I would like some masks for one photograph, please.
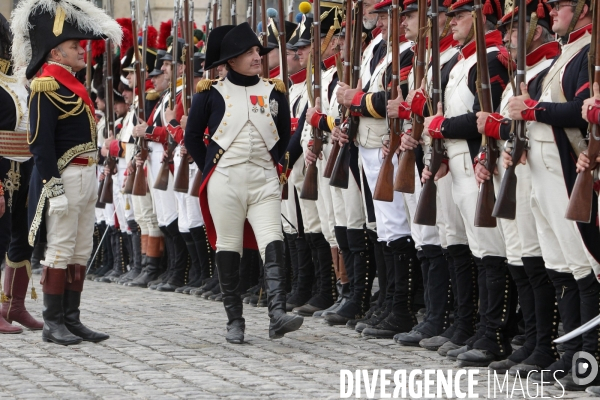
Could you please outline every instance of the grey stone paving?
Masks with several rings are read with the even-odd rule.
[[[389,340],[366,340],[344,327],[330,327],[315,319],[306,318],[302,329],[276,341],[268,340],[268,320],[266,308],[246,307],[246,345],[229,345],[224,340],[226,318],[221,303],[188,296],[86,281],[82,305],[82,321],[92,328],[109,333],[112,338],[99,344],[88,343],[67,347],[41,342],[41,332],[26,331],[19,335],[0,335],[0,399],[124,399],[128,398],[151,399],[185,398],[200,399],[339,399],[340,387],[340,369],[376,369],[407,370],[430,368],[458,371],[454,363],[424,349],[400,347]],[[476,393],[482,398],[487,397],[487,369],[481,369]],[[27,300],[27,306],[36,317],[41,317],[42,301]],[[544,388],[544,396],[559,397],[563,392],[550,386]],[[566,392],[561,398],[587,398],[586,393]],[[518,391],[513,398],[524,398]],[[535,389],[530,385],[532,397]]]

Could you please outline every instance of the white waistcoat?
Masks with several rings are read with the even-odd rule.
[[[370,67],[370,63],[373,57],[373,53],[375,46],[381,42],[383,38],[381,33],[376,36],[376,37],[372,39],[368,46],[363,50],[361,62],[360,77],[362,82],[366,82],[370,80],[371,76]]]
[[[24,85],[18,83],[17,78],[0,73],[0,85],[10,96],[14,102],[15,110],[16,124],[13,130],[20,132],[27,132],[29,122],[28,111],[28,106],[27,102],[28,94]],[[31,157],[4,157],[14,161],[21,162],[28,161]]]
[[[222,149],[227,150],[242,130],[248,121],[252,123],[264,141],[268,150],[272,149],[280,138],[271,113],[277,114],[279,106],[275,100],[270,104],[270,97],[275,85],[262,78],[256,85],[247,87],[235,85],[226,78],[216,83],[212,87],[217,90],[222,97],[225,104],[225,113],[212,138]],[[260,96],[263,106],[261,111],[259,103],[252,104],[251,96]]]

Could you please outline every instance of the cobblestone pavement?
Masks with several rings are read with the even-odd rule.
[[[109,333],[112,338],[99,344],[86,343],[67,347],[42,342],[40,332],[27,331],[19,335],[0,335],[0,399],[24,398],[63,399],[111,398],[288,399],[334,399],[340,397],[340,370],[373,369],[411,370],[427,368],[459,371],[452,362],[424,349],[402,347],[389,340],[366,340],[345,327],[330,327],[313,318],[306,318],[302,329],[274,342],[268,339],[268,320],[266,308],[246,307],[246,345],[229,345],[224,339],[226,318],[221,303],[178,294],[157,292],[87,281],[82,300],[82,320],[92,328]],[[487,369],[480,369],[479,382],[474,392],[481,398],[487,397]],[[36,317],[41,317],[42,302],[27,300],[27,306]],[[543,396],[561,397],[561,390],[546,385]],[[586,398],[586,393],[566,392],[561,398]],[[522,392],[516,392],[512,398],[523,398]],[[530,385],[530,396],[535,396],[535,387]],[[462,379],[462,387],[466,390],[466,379]]]

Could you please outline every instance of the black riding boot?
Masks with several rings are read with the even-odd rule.
[[[101,282],[112,282],[126,272],[126,267],[125,250],[122,231],[114,227],[111,233],[111,241],[113,253],[113,264],[112,269],[102,276],[99,275],[94,281]]]
[[[297,289],[295,294],[286,299],[286,311],[291,311],[295,308],[304,305],[311,298],[313,282],[315,278],[314,274],[315,266],[313,262],[312,254],[306,239],[307,238],[299,236],[296,240],[296,244],[298,257],[298,270]]]
[[[284,246],[283,241],[275,241],[268,244],[265,250],[264,279],[267,292],[268,308],[270,320],[269,331],[269,337],[273,339],[282,338],[285,334],[299,329],[303,322],[303,317],[296,315],[286,315],[286,308],[285,277],[285,270],[283,266],[284,250]]]
[[[239,272],[241,256],[238,252],[222,251],[218,251],[215,256],[216,266],[218,271],[220,288],[222,293],[223,304],[228,318],[226,339],[229,343],[240,344],[244,342],[245,321],[243,317],[243,305],[239,294],[237,291],[239,284]]]
[[[190,228],[190,232],[192,235],[196,248],[199,260],[201,271],[200,277],[203,282],[211,277],[214,263],[214,252],[209,242],[206,232],[206,226],[202,226],[200,227]]]
[[[42,338],[44,342],[52,342],[63,345],[71,345],[80,343],[82,338],[71,333],[65,325],[65,320],[63,308],[63,303],[66,279],[66,269],[52,268],[44,266],[42,274],[41,283],[43,287],[43,295],[44,307],[42,312],[44,321],[44,325],[42,333]]]
[[[198,254],[196,245],[190,230],[190,232],[182,232],[181,235],[183,238],[187,248],[190,259],[190,263],[191,265],[189,269],[188,280],[187,285],[180,287],[175,290],[176,293],[185,293],[186,289],[188,295],[190,289],[200,287],[202,284],[201,267]]]
[[[187,275],[189,267],[188,259],[189,255],[184,239],[179,231],[178,225],[178,221],[177,219],[167,226],[167,230],[171,236],[173,244],[174,257],[171,273],[167,282],[161,285],[157,286],[156,291],[174,292],[177,288],[185,285],[186,283]]]
[[[141,273],[142,269],[141,235],[141,231],[139,226],[135,220],[129,220],[128,223],[131,233],[130,237],[131,243],[130,271],[120,277],[118,281],[119,284],[125,284],[132,281],[134,279]]]

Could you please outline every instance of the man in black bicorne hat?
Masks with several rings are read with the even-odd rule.
[[[30,183],[29,200],[29,244],[34,245],[36,241],[46,239],[47,245],[41,282],[44,294],[44,323],[42,339],[64,345],[76,344],[83,340],[96,342],[108,339],[108,335],[89,330],[79,320],[79,307],[87,263],[93,247],[94,209],[97,198],[96,176],[96,124],[94,106],[84,87],[73,75],[85,68],[84,50],[78,42],[83,39],[112,39],[117,45],[123,34],[118,24],[90,2],[82,0],[26,0],[20,2],[13,14],[11,28],[15,36],[13,46],[21,51],[12,54],[16,76],[32,79],[43,68],[43,72],[31,82],[31,96],[29,101],[34,110],[29,117],[29,143],[35,162]]]
[[[193,99],[185,136],[185,145],[204,175],[200,191],[200,201],[210,243],[217,249],[215,258],[219,276],[223,301],[228,318],[226,341],[233,343],[243,343],[245,324],[241,297],[237,290],[240,283],[239,268],[243,247],[258,247],[264,263],[264,274],[270,320],[269,336],[274,339],[301,328],[303,317],[286,315],[285,302],[286,295],[285,286],[284,245],[280,219],[281,205],[281,185],[287,178],[285,174],[279,174],[277,162],[286,148],[290,133],[289,111],[283,82],[273,79],[261,79],[258,75],[261,71],[261,56],[265,56],[270,50],[263,48],[247,22],[236,26],[220,27],[211,32],[208,42],[206,70],[226,63],[229,72],[225,78],[199,83],[199,92]],[[205,147],[204,134],[208,127],[210,143]]]

